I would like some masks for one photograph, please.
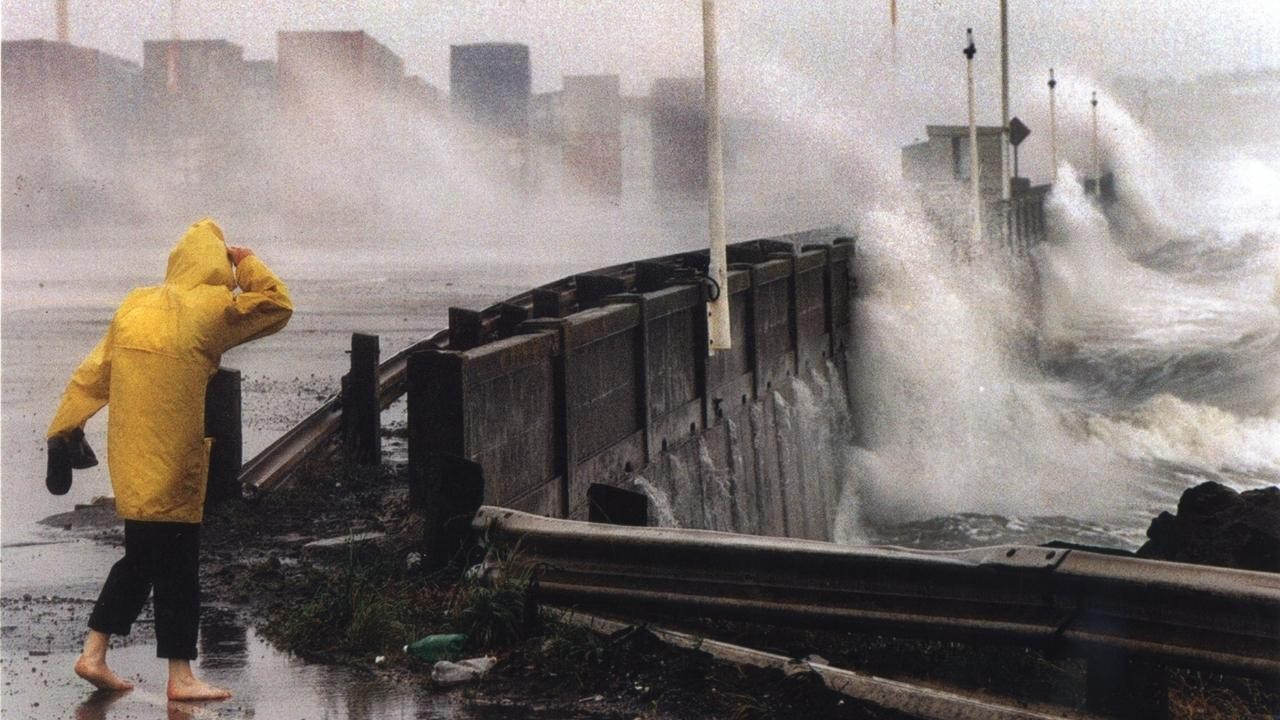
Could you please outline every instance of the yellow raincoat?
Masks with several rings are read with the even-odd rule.
[[[133,520],[197,523],[202,520],[211,439],[203,437],[205,388],[226,349],[282,329],[293,311],[287,288],[256,255],[244,258],[233,272],[221,229],[207,218],[193,225],[170,253],[164,285],[135,289],[125,297],[102,340],[72,375],[47,434],[50,438],[83,427],[87,420],[109,402],[108,437],[109,471],[119,516]]]

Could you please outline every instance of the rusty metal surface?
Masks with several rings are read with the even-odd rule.
[[[850,547],[828,543],[684,529],[621,527],[547,518],[488,506],[476,515],[475,526],[519,544],[513,563],[535,571],[539,596],[545,602],[589,610],[706,616],[782,624],[840,628],[889,634],[1013,643],[1083,654],[1099,648],[1113,648],[1170,664],[1280,679],[1280,575],[1103,555],[1070,549],[1006,546],[934,553],[883,547]]]

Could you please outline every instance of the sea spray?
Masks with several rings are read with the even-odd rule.
[[[669,495],[663,490],[652,483],[642,475],[637,475],[632,478],[633,485],[648,498],[650,507],[650,524],[662,527],[681,527],[675,516]]]

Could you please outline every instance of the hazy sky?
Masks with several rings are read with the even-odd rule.
[[[652,76],[695,72],[700,59],[699,4],[698,0],[608,0],[596,2],[489,0],[413,0],[398,2],[322,2],[315,0],[264,3],[241,0],[183,0],[178,17],[184,38],[224,37],[242,45],[249,58],[273,58],[276,29],[364,29],[404,58],[409,71],[447,88],[449,44],[493,40],[526,42],[532,47],[535,91],[557,88],[562,74],[620,71],[627,92],[643,92]],[[1010,0],[1014,67],[1075,66],[1080,73],[1104,77],[1119,73],[1191,75],[1199,71],[1280,66],[1280,0]],[[818,65],[823,58],[888,54],[889,0],[720,0],[723,42],[806,48],[813,56],[798,61]],[[928,75],[932,66],[957,58],[965,25],[975,27],[980,50],[993,49],[998,25],[997,0],[899,0],[898,68]],[[72,41],[139,61],[142,39],[163,39],[169,35],[169,4],[166,0],[116,1],[70,0]],[[3,38],[53,37],[53,1],[3,0]]]
[[[999,124],[998,1],[994,0],[898,0],[897,36],[890,31],[889,0],[718,0],[724,113],[753,114],[782,121],[832,147],[869,149],[886,168],[897,164],[897,147],[921,137],[926,123],[965,123],[964,29],[973,26],[978,47],[976,70],[979,123]],[[701,74],[701,3],[697,0],[604,0],[597,2],[490,0],[408,0],[401,2],[273,2],[182,0],[178,18],[183,38],[227,38],[243,46],[248,59],[274,58],[277,29],[363,29],[405,59],[407,69],[447,91],[449,44],[488,41],[517,41],[531,46],[535,92],[559,89],[562,74],[619,73],[624,93],[646,94],[653,77]],[[1011,112],[1033,127],[1033,140],[1022,148],[1023,169],[1043,178],[1048,172],[1046,70],[1055,66],[1059,77],[1059,126],[1066,149],[1086,147],[1089,91],[1117,74],[1183,78],[1207,72],[1280,67],[1280,0],[1010,0],[1011,52]],[[143,39],[165,39],[169,33],[168,0],[124,2],[70,0],[72,41],[140,61]],[[53,37],[54,1],[2,0],[4,38]]]

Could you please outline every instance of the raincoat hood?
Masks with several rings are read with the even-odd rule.
[[[107,457],[117,513],[126,520],[195,523],[202,521],[212,439],[205,437],[205,400],[208,384],[228,349],[282,329],[293,313],[287,286],[255,255],[244,256],[233,271],[221,229],[210,219],[193,224],[169,255],[165,285],[136,288],[122,301],[101,341],[73,373],[46,437],[69,437],[105,405],[112,407],[107,422]]]
[[[236,282],[221,228],[212,219],[204,219],[192,225],[170,253],[166,270],[165,283],[188,289],[203,285],[223,286],[229,289],[236,288]]]

